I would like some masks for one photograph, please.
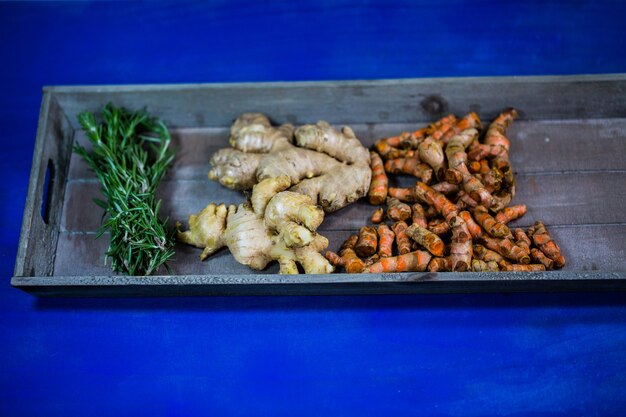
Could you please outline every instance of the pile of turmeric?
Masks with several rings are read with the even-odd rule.
[[[416,131],[378,140],[371,155],[372,180],[368,194],[369,202],[374,205],[386,205],[375,210],[370,220],[378,227],[365,226],[345,242],[339,255],[327,251],[325,256],[334,267],[343,266],[348,273],[364,272],[369,273],[418,271],[541,271],[564,267],[565,261],[560,249],[540,220],[527,229],[507,227],[509,223],[522,217],[528,208],[522,204],[510,205],[515,195],[515,180],[509,157],[510,144],[505,132],[517,115],[516,109],[509,108],[502,112],[481,136],[481,121],[475,113],[470,113],[459,120],[452,114]],[[415,186],[407,188],[389,187],[389,174],[407,174],[417,178]]]

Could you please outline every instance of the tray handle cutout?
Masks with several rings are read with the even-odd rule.
[[[48,159],[44,180],[41,201],[41,206],[40,210],[42,219],[45,224],[49,224],[50,215],[53,191],[54,186],[55,182],[55,171],[56,171],[54,162],[52,159]]]

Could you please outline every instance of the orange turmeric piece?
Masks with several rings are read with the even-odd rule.
[[[447,195],[453,194],[459,191],[459,187],[455,184],[450,183],[446,181],[442,181],[431,186],[432,189],[442,194]]]
[[[426,249],[435,256],[440,257],[444,255],[445,246],[442,240],[435,234],[431,232],[425,228],[417,224],[413,224],[407,228],[406,231],[407,236],[409,237]]]
[[[415,224],[425,228],[427,228],[427,224],[425,212],[423,208],[420,203],[416,203],[411,206],[412,214],[412,224]]]
[[[510,259],[522,264],[530,264],[530,257],[523,249],[513,243],[513,241],[507,238],[494,238],[483,235],[480,240],[483,245],[489,249],[497,252],[506,258]]]
[[[354,248],[358,240],[358,235],[351,235],[343,244],[338,255],[331,251],[327,251],[325,254],[326,259],[334,266],[343,266],[347,273],[361,273],[365,266],[364,263],[355,253]]]
[[[381,139],[377,140],[374,145],[374,148],[380,156],[386,159],[391,152],[398,150],[397,148],[405,143],[411,134],[407,132],[400,133],[400,135]]]
[[[381,206],[381,208],[376,209],[372,215],[371,218],[372,223],[377,224],[382,222],[384,218],[384,210]]]
[[[467,129],[473,128],[480,129],[481,127],[481,122],[477,114],[473,112],[471,112],[458,121],[456,124],[446,131],[444,135],[441,138],[441,143],[446,144],[455,136]]]
[[[431,136],[429,136],[418,145],[419,156],[420,160],[432,167],[433,171],[438,179],[441,180],[445,169],[445,155],[442,146],[436,139]]]
[[[408,228],[407,224],[403,221],[399,221],[391,225],[392,230],[395,235],[398,252],[402,255],[411,252],[411,242],[406,233],[406,229]]]
[[[464,220],[473,239],[477,239],[481,237],[483,233],[482,228],[475,221],[471,214],[467,211],[459,211],[459,216]]]
[[[432,256],[429,252],[423,251],[416,251],[393,257],[383,258],[378,262],[366,268],[363,272],[368,273],[381,273],[404,272],[421,272],[425,271]]]
[[[429,220],[427,227],[428,230],[437,235],[441,235],[445,234],[450,231],[450,226],[448,222],[443,219],[434,219],[430,221]]]
[[[519,205],[515,205],[507,207],[503,209],[496,214],[495,220],[501,223],[505,224],[521,217],[526,213],[527,209],[526,205],[521,204]]]
[[[380,258],[391,257],[392,255],[392,247],[395,239],[395,235],[393,231],[385,224],[378,225],[377,231],[379,240],[378,248],[378,254]]]
[[[485,174],[482,174],[482,179],[481,181],[487,191],[492,194],[500,190],[502,185],[503,177],[502,173],[496,168],[493,168],[488,170]]]
[[[381,256],[380,258],[379,254],[375,254],[367,258],[363,259],[363,263],[365,267],[372,265],[380,260]]]
[[[450,261],[449,257],[433,257],[430,261],[427,267],[428,271],[433,272],[443,272],[450,271]]]
[[[376,253],[378,240],[376,231],[373,227],[369,226],[365,226],[360,229],[358,236],[358,240],[355,246],[355,252],[359,257],[364,258],[374,255]]]
[[[448,169],[445,173],[445,180],[453,184],[458,184],[462,182],[463,178],[460,172],[457,171],[457,167],[462,164],[467,165],[467,159],[466,148],[478,137],[478,132],[474,127],[463,131],[452,138],[448,143],[445,150],[445,153],[447,157]]]
[[[424,183],[429,183],[432,177],[433,172],[430,166],[421,162],[416,154],[415,156],[408,158],[389,159],[385,162],[384,167],[387,172],[393,174],[399,174],[401,173],[411,175],[421,179]]]
[[[463,186],[463,190],[474,200],[489,208],[497,211],[504,207],[501,202],[492,195],[478,178],[470,173],[465,164],[464,163],[459,165],[454,170],[460,175]]]
[[[451,227],[452,233],[450,252],[450,262],[452,271],[467,271],[471,266],[471,261],[473,253],[472,240],[471,235],[465,222],[460,216],[455,216],[449,222]]]
[[[477,244],[473,246],[473,256],[477,259],[482,260],[486,262],[499,262],[503,260],[503,257],[499,253],[486,248],[482,245]]]
[[[368,197],[370,204],[379,205],[386,201],[388,190],[388,180],[382,160],[378,154],[374,152],[371,152],[371,158],[370,162],[371,166],[372,174],[370,186],[368,193]]]
[[[521,228],[517,228],[513,230],[513,235],[515,240],[515,244],[521,248],[527,253],[530,253],[531,240]]]
[[[530,251],[530,256],[532,261],[542,264],[546,269],[547,270],[551,270],[554,266],[554,262],[538,249],[533,247]]]
[[[554,261],[554,267],[560,268],[564,266],[565,260],[560,251],[559,247],[551,238],[543,222],[537,221],[533,227],[533,232],[531,238],[534,244],[550,259]]]
[[[410,203],[414,203],[417,199],[414,194],[414,190],[413,187],[405,187],[401,188],[391,187],[388,190],[389,197],[395,198],[402,202]]]
[[[497,221],[490,215],[485,207],[478,205],[474,210],[474,217],[476,220],[491,236],[500,238],[511,235],[509,228],[505,225]]]
[[[441,215],[448,221],[459,213],[456,206],[442,194],[434,190],[423,182],[417,182],[415,189],[415,194],[417,198],[427,204],[434,206]]]
[[[499,266],[496,261],[495,263],[494,261],[486,262],[482,260],[478,259],[473,259],[472,262],[472,271],[477,272],[488,272],[499,271]]]
[[[403,221],[409,219],[411,216],[412,211],[410,206],[406,204],[395,198],[387,198],[387,214],[388,218],[394,221]]]

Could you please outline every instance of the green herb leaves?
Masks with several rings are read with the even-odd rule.
[[[92,145],[92,152],[77,143],[74,147],[74,152],[83,157],[100,181],[102,193],[107,200],[93,200],[97,205],[105,209],[108,216],[98,230],[98,238],[106,231],[110,231],[110,243],[106,255],[112,261],[112,270],[129,275],[151,275],[162,265],[173,256],[174,234],[166,229],[166,221],[161,221],[158,216],[160,202],[155,199],[156,188],[174,158],[173,152],[169,149],[171,140],[169,132],[164,124],[144,111],[134,112],[108,104],[102,111],[102,123],[98,124],[93,113],[85,112],[77,117]]]

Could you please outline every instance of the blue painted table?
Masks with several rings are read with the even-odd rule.
[[[526,2],[516,5],[493,1],[474,2],[310,3],[286,2],[152,3],[0,4],[0,136],[2,155],[0,166],[0,275],[5,283],[0,289],[0,416],[102,415],[361,415],[620,415],[626,407],[626,297],[622,294],[558,294],[154,299],[36,299],[10,287],[43,84],[148,83],[392,78],[401,77],[626,72],[626,6],[621,2],[578,1],[568,6],[559,1]]]

